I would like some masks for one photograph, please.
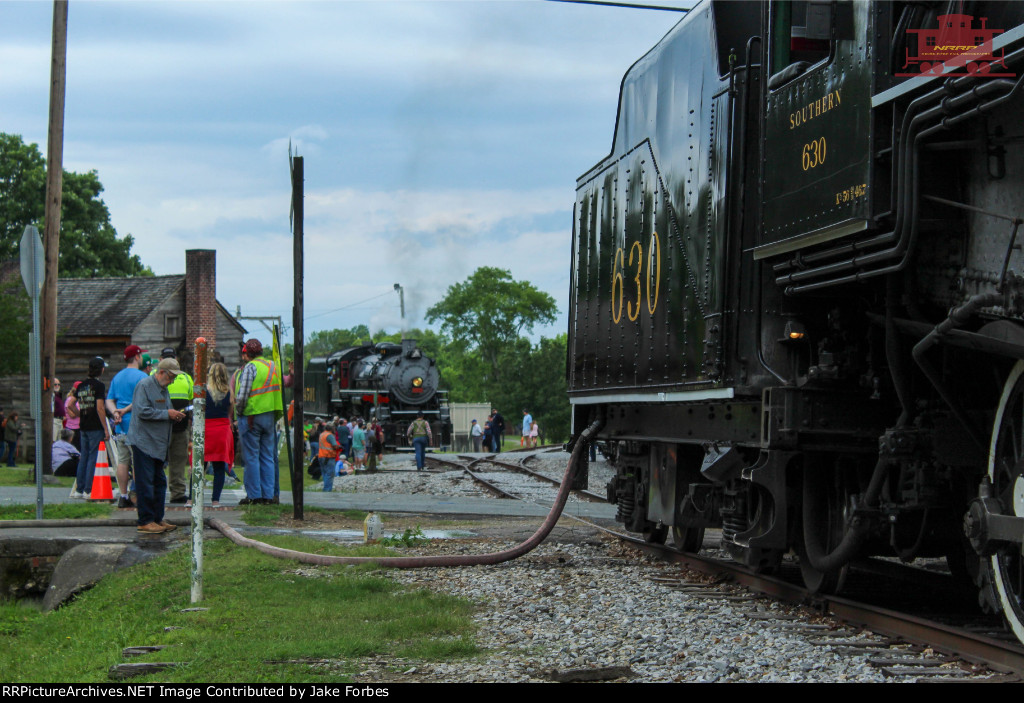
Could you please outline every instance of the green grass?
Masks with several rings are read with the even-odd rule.
[[[74,519],[105,518],[110,516],[113,510],[113,505],[109,503],[70,503],[66,504],[43,504],[43,519]],[[31,520],[36,518],[36,504],[14,504],[0,506],[0,520]]]
[[[252,505],[240,506],[243,510],[242,517],[246,524],[254,526],[272,526],[279,518],[291,518],[295,512],[293,506],[288,504],[277,504],[275,505]],[[303,505],[303,515],[315,513],[327,515],[334,515],[340,512],[307,505]],[[343,511],[344,517],[349,517],[348,513],[358,513],[362,511]],[[364,517],[366,513],[361,513]]]
[[[5,466],[0,466],[0,486],[14,486],[35,485],[35,480],[32,471],[33,465],[29,463],[19,464],[15,468]],[[44,483],[44,486],[51,486],[58,485],[70,488],[75,479],[74,477],[49,477],[55,479],[58,483]]]
[[[0,680],[7,682],[105,682],[110,666],[124,662],[121,649],[133,645],[172,645],[169,649],[135,658],[129,661],[177,661],[182,667],[134,679],[131,683],[174,682],[350,682],[358,669],[357,658],[368,657],[444,660],[478,654],[470,618],[472,606],[465,601],[423,590],[410,590],[376,574],[374,567],[316,567],[272,558],[221,539],[206,543],[202,612],[181,613],[190,606],[189,551],[181,548],[164,557],[105,577],[99,584],[56,612],[46,613],[16,603],[0,603]],[[381,547],[346,548],[300,537],[266,537],[266,541],[282,547],[317,553],[375,555],[388,553]],[[331,658],[337,665],[277,664],[269,661]]]

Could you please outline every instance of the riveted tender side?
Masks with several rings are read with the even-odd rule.
[[[601,420],[599,438],[617,469],[606,490],[625,526],[657,541],[671,536],[682,549],[698,549],[706,527],[721,527],[724,547],[746,564],[770,571],[788,551],[796,554],[808,586],[823,592],[840,590],[850,561],[868,555],[946,558],[953,572],[976,587],[982,609],[999,610],[1024,641],[1024,457],[1024,259],[1018,237],[1024,213],[1024,5],[1017,3],[859,2],[783,1],[743,3],[703,1],[624,75],[611,152],[576,181],[567,374],[575,428]]]

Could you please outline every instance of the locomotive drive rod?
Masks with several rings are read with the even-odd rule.
[[[500,552],[477,555],[408,557],[342,557],[311,554],[276,547],[244,537],[221,520],[214,518],[209,518],[209,524],[237,545],[255,548],[265,554],[276,557],[296,560],[302,563],[322,565],[375,563],[381,566],[399,568],[414,568],[497,564],[520,557],[540,545],[557,523],[566,502],[581,453],[587,449],[593,436],[601,426],[601,420],[595,420],[581,434],[571,455],[556,499],[545,521],[530,538],[514,548]]]

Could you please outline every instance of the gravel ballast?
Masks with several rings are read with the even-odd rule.
[[[589,528],[564,517],[544,544],[520,559],[493,566],[387,571],[388,577],[405,584],[465,598],[476,604],[476,641],[484,653],[477,657],[439,662],[363,660],[353,673],[358,682],[539,682],[561,680],[600,680],[642,682],[878,682],[890,680],[867,660],[872,650],[850,654],[847,647],[810,644],[812,640],[831,635],[839,642],[883,639],[870,633],[843,629],[833,621],[762,598],[747,597],[726,591],[719,597],[690,593],[671,586],[688,577],[677,567],[645,556]],[[353,488],[359,492],[423,492],[438,495],[485,495],[458,471],[384,473],[354,477]],[[469,540],[436,540],[423,546],[397,550],[402,554],[471,554],[500,551],[516,544],[505,537]],[[540,454],[529,467],[560,478],[569,455],[562,453]],[[612,471],[600,458],[591,468],[590,490],[601,493]],[[388,457],[389,468],[401,467],[405,457]],[[886,656],[899,656],[897,650],[887,650]]]

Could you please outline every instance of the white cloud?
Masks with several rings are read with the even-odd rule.
[[[328,138],[328,131],[320,125],[305,125],[291,131],[288,136],[275,139],[263,146],[261,150],[274,159],[283,162],[289,155],[316,156],[322,153],[319,143]]]
[[[305,201],[305,302],[311,330],[365,323],[373,328],[401,326],[396,295],[324,316],[324,312],[388,292],[396,281],[405,288],[406,318],[408,325],[421,325],[427,308],[442,297],[449,286],[466,278],[480,265],[509,269],[516,279],[529,280],[552,295],[562,305],[570,243],[572,191],[555,190],[529,191],[452,190],[387,192],[344,190],[311,193]],[[201,247],[218,249],[218,298],[231,309],[241,303],[246,314],[288,314],[291,306],[292,240],[287,230],[287,191],[267,192],[260,195],[228,198],[214,196],[165,199],[120,209],[126,230],[136,233],[136,251],[160,273],[181,272],[184,249]],[[563,216],[565,227],[554,232],[529,227],[534,217]],[[189,236],[189,232],[206,233],[202,242]]]
[[[562,307],[566,298],[574,179],[608,151],[615,119],[615,101],[622,73],[677,21],[671,14],[538,2],[72,2],[69,17],[65,168],[98,171],[117,232],[135,236],[135,252],[159,274],[183,272],[185,248],[218,249],[218,298],[230,309],[242,304],[244,314],[276,314],[290,324],[292,298],[287,148],[306,156],[306,308],[311,316],[386,293],[382,298],[309,320],[308,330],[364,324],[398,326],[396,281],[405,286],[408,322],[421,325],[423,312],[451,286],[484,265],[501,267],[551,293]],[[52,4],[0,2],[0,128],[45,146]]]

